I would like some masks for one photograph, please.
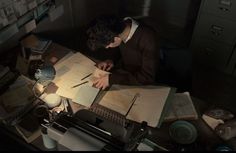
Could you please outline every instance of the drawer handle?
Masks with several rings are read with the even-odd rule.
[[[214,25],[212,25],[210,29],[211,33],[215,35],[215,36],[219,36],[222,32],[223,31],[223,27],[218,26]]]
[[[223,7],[219,7],[220,10],[226,12],[230,11],[229,10],[228,8]]]

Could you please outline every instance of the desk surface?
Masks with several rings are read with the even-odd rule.
[[[189,149],[198,150],[214,150],[215,146],[223,143],[221,139],[211,130],[201,118],[201,115],[207,106],[204,102],[193,97],[193,101],[199,113],[199,119],[194,121],[190,121],[196,128],[198,132],[198,136],[196,141],[197,142],[192,145],[188,145],[192,148]],[[160,128],[151,128],[151,130],[152,134],[148,137],[152,140],[158,144],[162,145],[169,149],[175,150],[179,149],[184,146],[182,146],[178,145],[172,141],[169,135],[169,127],[172,122],[167,122],[162,124]],[[47,52],[45,57],[45,61],[51,64],[55,64],[55,62],[56,61],[52,62],[52,57],[56,57],[57,58],[56,62],[69,52],[76,52],[60,45],[56,44],[53,43],[49,48],[50,52]],[[30,144],[34,146],[40,150],[44,150],[46,151],[51,149],[44,148],[43,142],[41,136],[40,136]],[[75,112],[82,108],[84,108],[74,102],[72,106],[73,112]],[[60,149],[61,145],[56,148],[51,150],[61,150]],[[8,129],[7,127],[8,131],[13,131]],[[17,134],[14,131],[13,134]],[[16,137],[19,138],[19,135]]]

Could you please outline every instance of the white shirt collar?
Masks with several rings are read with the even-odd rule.
[[[127,41],[131,39],[134,33],[138,27],[139,26],[138,22],[131,18],[132,17],[127,17],[123,19],[125,20],[130,19],[131,21],[132,22],[130,31],[128,36],[124,42],[125,43],[129,42]]]

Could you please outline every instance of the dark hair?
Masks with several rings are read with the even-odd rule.
[[[103,15],[96,18],[96,19],[91,22],[87,31],[88,38],[87,43],[88,47],[92,50],[95,50],[99,48],[104,47],[108,45],[113,42],[114,42],[114,37],[118,36],[118,34],[122,33],[125,28],[125,24],[123,20],[123,19],[113,15]]]

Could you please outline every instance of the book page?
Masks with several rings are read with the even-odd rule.
[[[131,90],[131,87],[127,86],[112,85],[112,86],[109,90],[104,96],[100,102],[99,103],[99,104],[104,106],[119,113],[123,115],[125,115],[129,109],[132,103],[132,100],[135,94],[135,91],[134,94]]]
[[[150,127],[156,127],[158,124],[166,102],[168,96],[170,91],[170,87],[153,87],[148,89],[141,88],[139,92],[140,93],[140,97],[136,100],[127,117],[127,119],[133,120],[140,123],[143,121],[146,121]]]
[[[116,85],[112,85],[111,89],[105,93],[104,97],[99,101],[99,104],[124,115],[128,113],[127,117],[126,118],[140,123],[143,121],[147,122],[149,126],[156,127],[158,124],[165,104],[171,88],[170,87],[154,86],[132,86]],[[134,96],[138,94],[140,95],[136,97],[136,100]],[[129,108],[131,108],[129,113]]]

